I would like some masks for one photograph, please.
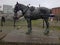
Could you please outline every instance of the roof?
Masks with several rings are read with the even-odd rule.
[[[59,8],[60,10],[60,7],[56,7],[51,9],[58,9]]]

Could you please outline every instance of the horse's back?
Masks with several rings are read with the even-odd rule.
[[[48,8],[44,7],[40,7],[40,9],[41,13],[48,14],[50,14],[51,10]]]
[[[42,14],[44,15],[47,14],[47,15],[50,14],[51,10],[45,7],[38,7],[33,9],[35,10],[31,12],[35,15]]]
[[[29,8],[32,13],[35,9],[35,8],[36,7],[32,6]]]

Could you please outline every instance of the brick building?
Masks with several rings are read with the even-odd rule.
[[[60,7],[55,7],[57,8],[52,8],[52,13],[58,15],[60,14]]]
[[[52,14],[55,14],[56,17],[53,19],[57,19],[60,20],[60,7],[55,7],[57,8],[52,8]]]

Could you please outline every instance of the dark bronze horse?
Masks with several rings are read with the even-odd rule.
[[[27,34],[29,34],[33,31],[32,30],[31,20],[42,19],[45,21],[46,25],[46,29],[44,33],[44,34],[48,34],[49,32],[49,24],[48,20],[50,16],[51,17],[50,13],[51,15],[51,10],[47,8],[43,7],[39,7],[37,8],[33,7],[29,7],[22,4],[20,4],[17,2],[14,8],[14,18],[16,18],[14,19],[19,18],[23,16],[24,16],[25,20],[26,19],[28,26],[28,30]],[[23,14],[24,15],[22,15],[18,17],[17,17],[17,13],[20,9],[21,10]],[[14,20],[14,22],[15,22],[15,21]]]

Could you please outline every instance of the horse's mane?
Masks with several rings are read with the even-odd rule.
[[[22,4],[19,3],[20,6],[28,7],[26,5]]]

